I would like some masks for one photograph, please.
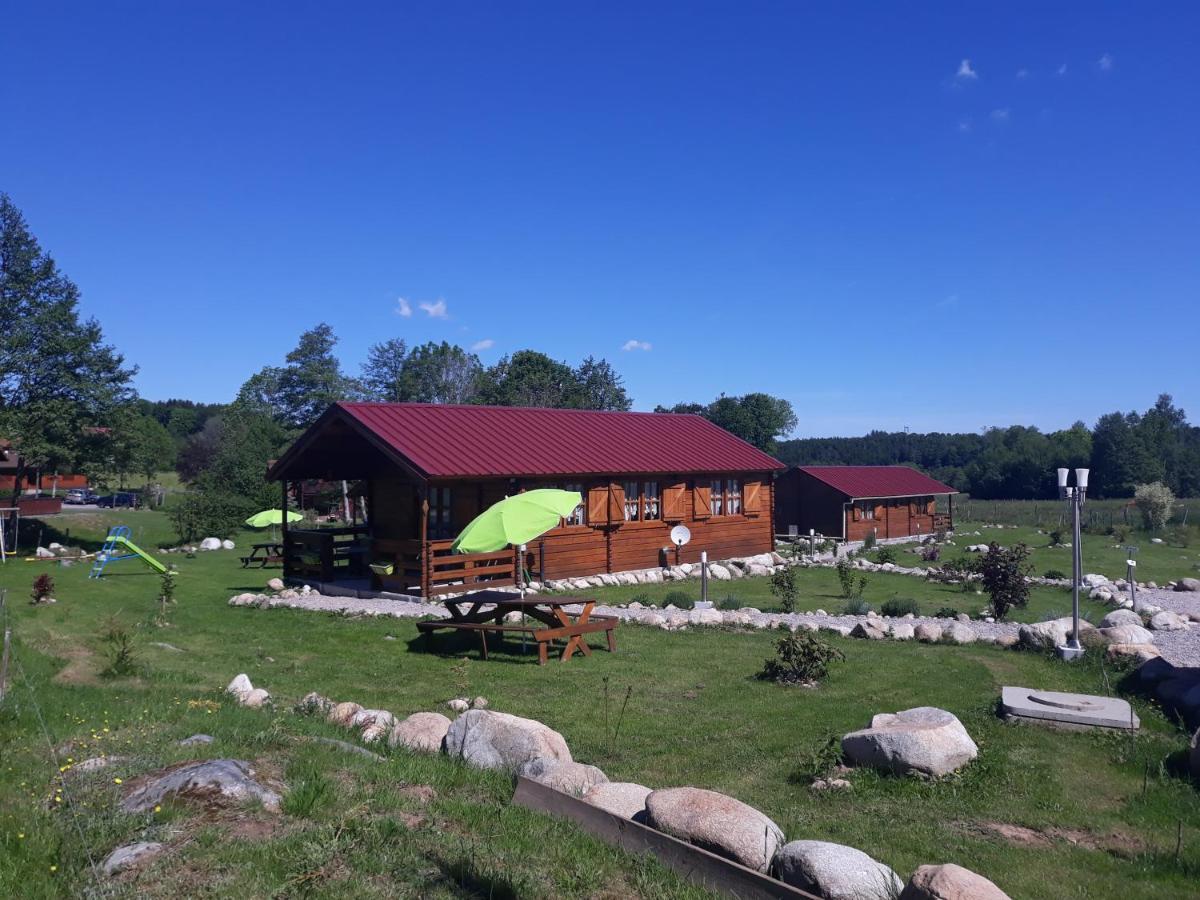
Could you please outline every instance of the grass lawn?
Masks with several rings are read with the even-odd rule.
[[[907,875],[920,863],[954,861],[991,877],[1013,897],[1194,897],[1200,869],[1200,791],[1177,771],[1187,738],[1150,706],[1135,700],[1144,727],[1138,735],[1066,733],[1000,723],[993,712],[1002,683],[1102,693],[1118,673],[1103,672],[1095,655],[1073,667],[1033,653],[907,643],[836,641],[848,658],[819,690],[784,688],[752,678],[772,649],[773,634],[698,629],[676,634],[624,625],[618,632],[619,652],[543,667],[514,651],[480,662],[474,642],[441,641],[424,653],[411,622],[227,607],[230,594],[260,587],[275,572],[241,571],[234,551],[177,559],[179,601],[166,628],[154,627],[158,579],[132,560],[116,564],[101,582],[86,581],[87,568],[12,562],[0,569],[18,646],[11,699],[0,712],[0,895],[34,897],[84,893],[90,854],[98,860],[118,844],[147,835],[173,846],[136,883],[148,895],[334,896],[685,897],[698,894],[655,863],[614,851],[561,823],[509,806],[510,781],[445,760],[396,752],[381,764],[301,741],[306,735],[348,736],[286,709],[310,689],[402,714],[435,708],[458,693],[487,695],[494,708],[539,719],[563,733],[577,759],[601,766],[611,778],[661,786],[692,784],[728,792],[773,816],[790,838],[826,839],[858,846]],[[960,716],[982,753],[959,777],[927,783],[854,771],[850,794],[813,795],[806,776],[828,762],[826,741],[868,723],[872,713],[936,705]],[[243,757],[291,786],[280,817],[254,811],[204,812],[182,805],[139,817],[113,813],[114,779],[194,756]],[[54,802],[58,778],[34,707],[44,712],[51,742],[77,761],[102,750],[129,758]],[[115,618],[136,635],[138,674],[106,679],[104,633]],[[277,712],[240,709],[219,692],[241,670],[276,696]],[[55,575],[57,605],[34,607],[24,601],[36,571]],[[1015,844],[993,831],[996,823],[1037,829],[1031,843]],[[605,726],[605,688],[613,721],[627,688],[633,688],[618,736]],[[186,752],[173,742],[198,731],[216,736],[215,744]],[[738,591],[760,590],[758,579],[720,585]],[[1183,822],[1181,858],[1174,857],[1178,823]],[[889,576],[915,588],[923,581]],[[420,785],[436,793],[424,804]]]

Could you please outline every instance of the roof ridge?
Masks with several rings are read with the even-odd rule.
[[[578,408],[535,406],[479,404],[459,403],[453,404],[445,403],[408,401],[402,402],[370,401],[336,401],[335,405],[347,407],[396,408],[410,408],[425,407],[443,409],[484,410],[506,410],[530,412],[548,412],[563,413],[686,417],[700,419],[715,425],[708,419],[696,413],[658,412],[651,410],[602,410]]]

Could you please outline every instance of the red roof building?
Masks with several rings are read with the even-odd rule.
[[[956,490],[914,469],[904,466],[803,466],[790,469],[778,479],[775,496],[777,522],[782,532],[807,535],[810,529],[825,536],[854,541],[864,540],[869,533],[882,540],[924,536],[952,529],[952,497]]]
[[[784,464],[699,416],[692,415],[456,405],[340,403],[331,407],[270,467],[268,478],[284,482],[284,502],[289,482],[310,479],[357,481],[366,496],[367,522],[353,526],[353,551],[327,547],[329,535],[290,527],[285,548],[285,577],[297,580],[369,584],[367,589],[430,594],[464,587],[462,555],[448,559],[450,542],[475,516],[505,496],[541,486],[580,491],[584,501],[563,523],[528,550],[525,566],[535,578],[555,579],[661,566],[672,526],[686,523],[692,539],[668,560],[694,562],[704,550],[712,559],[763,553],[773,549],[773,478]],[[440,571],[454,571],[455,578],[439,578]]]

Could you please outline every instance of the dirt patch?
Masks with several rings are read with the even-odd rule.
[[[99,683],[98,673],[93,663],[94,654],[84,647],[56,645],[53,655],[66,660],[66,665],[52,678],[56,684],[93,686]]]
[[[406,785],[398,789],[397,794],[403,798],[414,800],[422,805],[426,805],[437,797],[437,793],[435,789],[428,785]]]
[[[1114,828],[1106,832],[1097,832],[1051,826],[1043,829],[1034,829],[1009,823],[991,822],[960,823],[964,830],[993,839],[999,839],[1015,846],[1045,848],[1064,843],[1089,850],[1105,852],[1123,858],[1134,858],[1146,850],[1145,842],[1138,836]]]

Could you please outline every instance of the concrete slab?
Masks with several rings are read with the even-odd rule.
[[[1127,701],[1120,698],[1038,690],[1012,686],[1003,686],[1001,704],[1004,715],[1022,720],[1033,720],[1050,724],[1059,723],[1131,730],[1136,730],[1140,725],[1140,721]]]

